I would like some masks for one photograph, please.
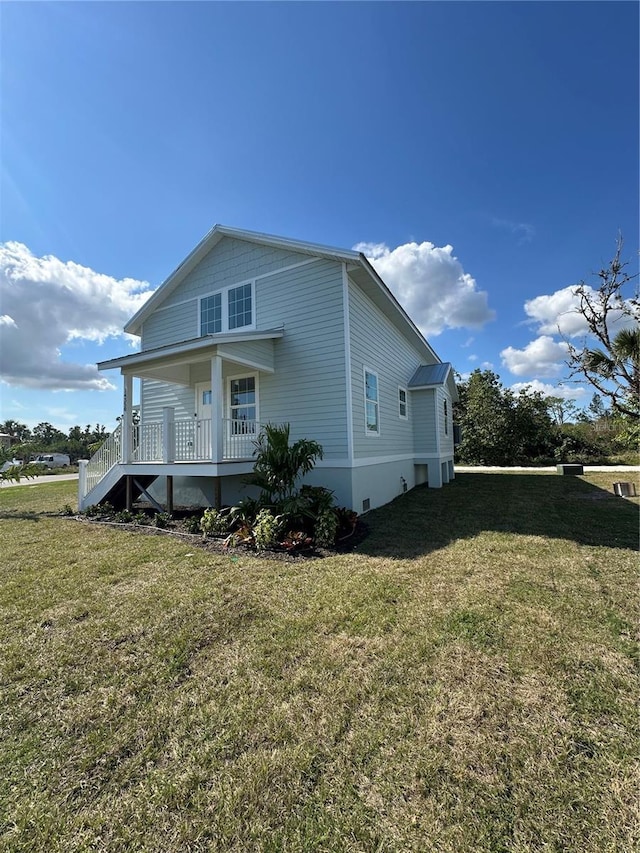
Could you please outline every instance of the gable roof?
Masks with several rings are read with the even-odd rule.
[[[411,338],[437,363],[440,359],[367,259],[363,253],[256,232],[216,224],[192,251],[154,292],[137,313],[129,320],[124,329],[127,333],[139,335],[144,321],[179,285],[184,279],[211,250],[225,237],[237,239],[307,255],[336,261],[347,265],[347,269],[353,280],[364,290],[402,333]]]
[[[408,384],[409,390],[417,390],[431,388],[438,386],[447,385],[453,400],[457,401],[459,398],[453,374],[453,369],[451,363],[447,362],[428,365],[420,365],[415,372]]]

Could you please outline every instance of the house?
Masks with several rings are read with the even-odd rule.
[[[0,448],[4,449],[11,448],[12,444],[16,444],[20,443],[20,439],[16,436],[6,433],[0,433]]]
[[[232,504],[248,493],[243,479],[252,471],[253,442],[263,423],[290,423],[292,440],[311,437],[321,444],[325,454],[305,481],[333,489],[338,503],[361,512],[384,504],[418,484],[440,487],[454,478],[452,406],[457,397],[452,366],[441,361],[362,253],[216,225],[125,326],[125,332],[141,337],[141,351],[100,363],[99,370],[120,369],[124,383],[123,414],[118,428],[92,460],[80,466],[80,509],[107,499],[129,505],[140,492],[163,507]],[[133,406],[133,380],[140,382],[139,409]]]

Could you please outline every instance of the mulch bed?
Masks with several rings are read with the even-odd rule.
[[[358,518],[352,533],[341,538],[332,549],[311,545],[303,546],[293,549],[278,548],[271,550],[257,551],[247,546],[230,547],[225,545],[224,540],[210,537],[204,538],[201,533],[188,533],[185,519],[195,513],[193,511],[177,510],[168,522],[166,527],[157,527],[152,524],[144,524],[117,522],[111,516],[100,517],[74,516],[75,520],[85,523],[108,526],[143,535],[168,535],[189,543],[198,548],[212,553],[236,556],[252,556],[265,559],[289,561],[324,558],[353,551],[368,536],[369,528],[362,519]]]

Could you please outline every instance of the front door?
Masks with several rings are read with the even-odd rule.
[[[194,450],[196,459],[211,460],[211,433],[212,411],[212,395],[210,383],[198,383],[196,386],[196,401]]]

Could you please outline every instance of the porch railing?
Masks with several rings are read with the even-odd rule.
[[[142,423],[131,427],[131,462],[212,461],[212,419],[185,419]],[[222,419],[222,461],[250,460],[254,452],[254,444],[262,425],[254,420]],[[115,464],[122,462],[122,427],[120,423],[114,431],[86,465],[86,475],[83,479],[83,497],[91,491]]]
[[[257,438],[261,428],[261,424],[254,420],[223,419],[223,459],[230,460],[250,459],[255,451],[254,443]]]
[[[121,438],[122,428],[119,423],[115,429],[89,461],[86,467],[86,474],[84,494],[88,494],[108,472],[113,466],[122,460],[122,445]]]
[[[132,448],[132,462],[193,461],[210,461],[212,457],[212,419],[183,419],[167,422],[146,422],[133,427]],[[254,420],[222,419],[222,461],[233,461],[249,459],[253,456],[255,440],[260,432],[261,424]]]
[[[132,460],[135,462],[142,462],[161,461],[163,457],[163,426],[162,422],[146,422],[132,427]]]

